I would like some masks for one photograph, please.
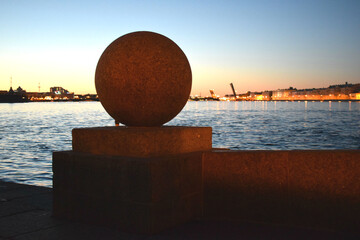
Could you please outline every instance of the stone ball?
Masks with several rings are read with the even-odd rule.
[[[170,39],[162,35],[152,32],[143,32],[135,32],[124,35],[115,40],[105,49],[98,62],[95,75],[95,83],[98,96],[103,106],[110,116],[116,121],[128,126],[160,126],[174,118],[182,109],[185,105],[189,97],[192,83],[192,77],[191,68],[187,58],[183,51]]]

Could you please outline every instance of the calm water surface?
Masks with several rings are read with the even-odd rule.
[[[182,112],[166,125],[203,126],[211,126],[213,130],[213,147],[236,149],[360,149],[360,102],[188,102]],[[52,151],[71,150],[71,132],[72,128],[103,126],[112,126],[114,122],[104,110],[99,102],[48,102],[46,103],[30,103],[0,104],[0,179],[10,181],[51,187],[52,175],[51,165]]]

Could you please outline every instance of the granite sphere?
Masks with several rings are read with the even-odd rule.
[[[189,97],[192,83],[192,75],[190,65],[186,56],[182,50],[170,39],[162,35],[152,32],[147,32],[143,31],[130,33],[120,37],[114,41],[105,49],[98,62],[95,75],[95,83],[98,96],[103,106],[110,116],[116,121],[128,126],[160,126],[174,118],[182,109],[185,105]]]

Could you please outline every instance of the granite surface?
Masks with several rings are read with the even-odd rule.
[[[140,157],[160,156],[178,154],[200,151],[206,151],[211,150],[212,144],[212,131],[211,127],[188,127],[165,126],[161,127],[109,127],[87,128],[73,129],[72,134],[73,140],[72,142],[74,151],[94,154],[119,156]]]
[[[158,157],[137,158],[102,155],[97,155],[69,151],[65,152],[53,152],[53,172],[54,216],[63,219],[77,220],[111,227],[129,232],[152,234],[191,220],[199,219],[202,214],[202,152],[189,153]]]
[[[203,158],[204,212],[204,217],[210,219],[227,219],[248,220],[296,225],[301,226],[331,229],[338,229],[355,232],[360,232],[360,150],[315,150],[273,151],[215,151],[205,152]]]
[[[192,75],[190,65],[183,51],[170,39],[162,35],[151,32],[133,32],[120,37],[111,43],[105,50],[99,60],[96,68],[95,79],[96,89],[100,100],[104,108],[115,120],[128,126],[160,126],[175,117],[182,109],[185,105],[189,97],[192,83]]]

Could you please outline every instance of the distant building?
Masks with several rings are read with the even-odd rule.
[[[246,100],[263,100],[263,97],[262,92],[250,92],[248,96],[248,99]]]
[[[76,101],[99,101],[98,95],[96,94],[87,94],[83,95],[74,95],[74,96],[73,100]]]
[[[70,100],[74,98],[74,93],[71,93],[67,90],[61,87],[51,87],[50,90],[51,97],[55,100]]]
[[[273,91],[265,91],[261,94],[263,95],[263,100],[264,100],[268,101],[272,99]]]
[[[360,100],[360,93],[351,93],[350,95],[350,99],[353,100]]]
[[[289,100],[293,95],[292,93],[297,90],[291,87],[288,89],[281,89],[273,91],[272,98],[274,100]]]
[[[32,101],[55,101],[70,100],[74,99],[74,93],[70,93],[69,91],[61,87],[51,87],[50,90],[50,92],[31,92],[27,93],[27,97]]]
[[[23,102],[27,102],[28,100],[26,93],[25,89],[24,91],[20,86],[14,91],[11,86],[9,90],[10,91],[0,91],[0,102],[7,103]]]
[[[69,94],[69,91],[61,87],[51,87],[50,89],[50,93],[58,95]]]

